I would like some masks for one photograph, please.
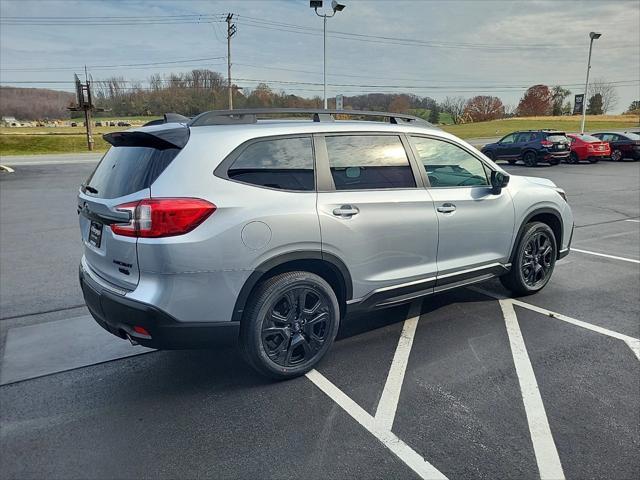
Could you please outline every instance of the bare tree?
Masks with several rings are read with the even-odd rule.
[[[463,122],[464,115],[466,104],[467,102],[465,98],[460,96],[456,97],[451,97],[447,96],[441,104],[441,110],[446,113],[449,113],[455,125]]]
[[[599,78],[590,83],[587,97],[591,98],[597,94],[599,94],[602,100],[602,113],[605,114],[615,108],[619,99],[616,88],[609,82],[601,78]]]

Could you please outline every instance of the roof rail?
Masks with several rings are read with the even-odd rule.
[[[309,109],[301,108],[259,108],[257,109],[217,110],[205,112],[195,117],[189,122],[189,126],[221,125],[238,124],[250,124],[257,123],[259,117],[265,117],[273,115],[281,116],[286,115],[298,116],[306,114],[311,115],[311,119],[315,122],[331,122],[336,120],[336,115],[355,117],[378,117],[384,119],[388,119],[390,123],[394,124],[407,123],[418,123],[429,126],[434,126],[421,118],[409,115],[389,112],[346,110]]]

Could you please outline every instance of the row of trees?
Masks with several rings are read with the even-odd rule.
[[[217,72],[201,69],[183,73],[173,73],[166,76],[152,75],[147,82],[148,86],[119,77],[93,83],[92,88],[96,105],[108,110],[102,115],[113,116],[127,116],[160,115],[166,112],[177,112],[185,115],[192,116],[207,110],[228,108],[228,93],[226,80]],[[533,116],[568,115],[572,113],[571,103],[567,100],[572,92],[560,86],[549,86],[540,84],[529,87],[516,106],[506,105],[496,96],[480,95],[468,99],[460,96],[446,97],[441,103],[428,96],[422,97],[411,94],[397,94],[375,93],[344,97],[345,108],[361,110],[375,110],[417,114],[423,116],[433,123],[440,123],[444,118],[443,113],[455,123],[479,122],[514,116]],[[0,89],[2,100],[0,110],[2,114],[24,119],[60,118],[68,117],[67,106],[73,102],[73,94],[39,89],[20,89],[11,87]],[[322,102],[320,97],[307,98],[283,91],[274,91],[268,84],[262,83],[251,89],[233,88],[234,108],[271,107],[302,108],[321,108]],[[609,113],[615,106],[618,99],[615,87],[603,80],[595,80],[589,87],[587,113],[592,114]],[[335,107],[335,100],[329,100],[330,107]]]
[[[14,117],[21,120],[26,120],[48,118],[69,118],[69,113],[67,108],[71,102],[75,99],[75,95],[70,93],[46,89],[32,88],[0,87],[0,116],[5,117]]]

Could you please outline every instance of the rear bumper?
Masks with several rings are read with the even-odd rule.
[[[231,321],[211,322],[180,322],[165,312],[155,307],[109,291],[96,282],[81,266],[79,270],[79,279],[85,301],[90,313],[99,325],[112,334],[125,339],[129,337],[134,341],[146,347],[161,349],[179,349],[205,348],[237,344],[239,333],[240,323]],[[150,334],[143,335],[133,329],[137,326],[141,327]]]
[[[566,150],[568,151],[556,152],[542,151],[538,153],[538,160],[543,161],[559,161],[567,159],[570,157],[570,151]]]

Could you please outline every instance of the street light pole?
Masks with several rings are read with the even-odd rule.
[[[327,67],[326,54],[326,35],[327,17],[325,14],[323,17],[323,87],[324,109],[328,109],[327,98],[327,86],[326,71]]]
[[[328,109],[327,92],[327,77],[326,73],[327,69],[327,50],[326,45],[327,41],[326,36],[327,19],[333,17],[337,12],[342,11],[345,7],[345,5],[339,3],[335,0],[332,1],[332,14],[320,14],[317,9],[323,6],[323,0],[310,0],[310,7],[314,9],[316,15],[323,18],[323,98],[324,110]]]
[[[582,109],[581,134],[584,134],[586,115],[587,94],[588,88],[589,76],[591,65],[590,66],[592,51],[593,41],[601,37],[601,33],[590,32],[590,45],[589,49],[588,62],[583,100]]]

